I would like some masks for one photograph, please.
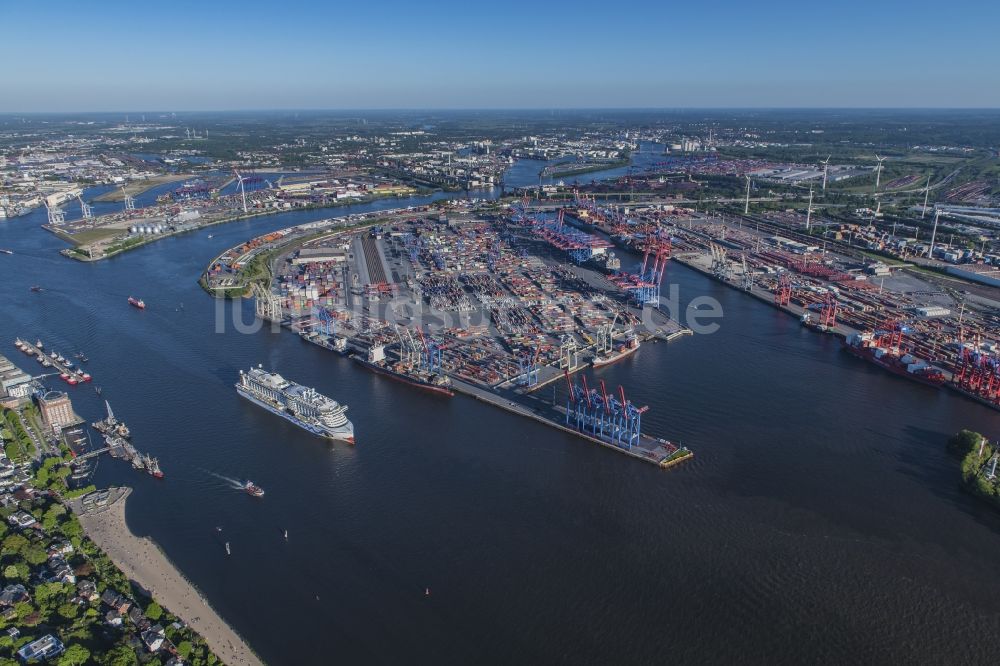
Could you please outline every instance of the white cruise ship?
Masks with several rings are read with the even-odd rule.
[[[308,431],[326,438],[354,444],[354,426],[344,413],[348,408],[310,388],[285,379],[280,374],[268,372],[259,367],[240,372],[240,382],[235,386],[240,395]]]

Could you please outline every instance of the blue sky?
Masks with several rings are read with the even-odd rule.
[[[0,112],[242,109],[688,107],[1000,107],[999,3],[984,0],[792,2],[717,1],[603,2],[395,2],[178,2],[0,2],[0,58]]]

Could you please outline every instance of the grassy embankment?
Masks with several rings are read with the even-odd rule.
[[[126,192],[129,196],[135,197],[149,190],[164,184],[186,180],[197,177],[194,174],[188,173],[186,174],[168,174],[157,176],[142,180],[132,181],[124,186],[125,192],[120,187],[109,191],[94,198],[94,202],[119,202],[124,200]]]

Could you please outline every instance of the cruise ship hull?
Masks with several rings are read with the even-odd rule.
[[[341,441],[351,444],[355,444],[353,425],[350,421],[337,428],[327,428],[317,424],[306,422],[285,409],[270,403],[252,394],[241,385],[237,383],[236,388],[241,396],[263,408],[287,420],[301,428],[313,434],[330,440]]]

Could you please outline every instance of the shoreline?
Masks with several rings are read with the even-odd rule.
[[[124,186],[129,196],[134,197],[142,194],[162,185],[197,178],[199,174],[193,173],[185,174],[166,174],[150,177],[146,179],[136,181],[132,181]],[[111,203],[124,201],[125,196],[120,187],[97,196],[92,201]]]
[[[135,583],[204,638],[209,647],[227,665],[263,666],[263,662],[236,632],[209,604],[199,591],[170,561],[159,547],[149,538],[136,536],[128,527],[125,516],[126,500],[132,488],[110,488],[110,492],[121,491],[111,503],[101,508],[84,510],[81,499],[68,502],[88,537]]]
[[[41,227],[74,246],[58,250],[65,257],[86,263],[102,261],[160,240],[222,224],[285,213],[343,207],[355,205],[366,205],[387,199],[426,196],[420,193],[398,197],[389,195],[366,198],[362,200],[339,201],[322,205],[310,205],[281,210],[266,209],[230,215],[188,227],[156,235],[144,236],[141,241],[121,248],[113,252],[92,257],[81,253],[86,244],[77,244],[72,239],[72,234],[66,234],[45,223]]]

